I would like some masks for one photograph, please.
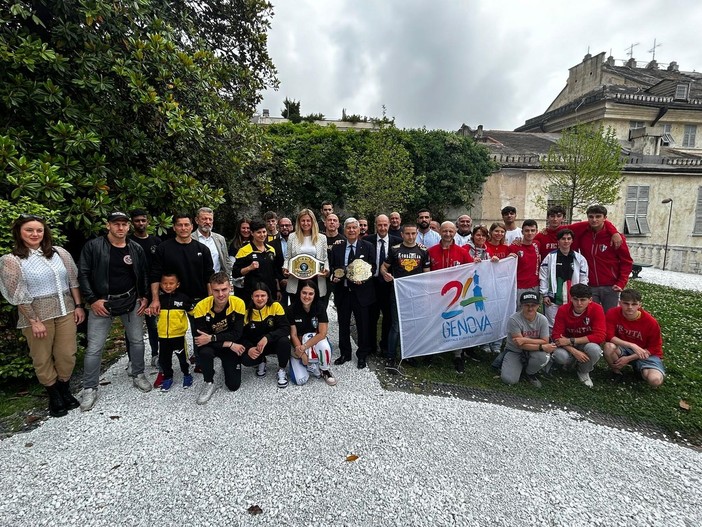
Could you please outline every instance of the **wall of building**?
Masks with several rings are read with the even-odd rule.
[[[625,179],[620,188],[620,199],[608,207],[608,217],[622,233],[625,229],[625,204],[627,187],[631,185],[649,186],[649,201],[647,217],[651,232],[645,236],[626,235],[635,262],[649,263],[661,269],[663,262],[670,209],[670,204],[661,204],[662,199],[673,198],[666,269],[683,272],[702,273],[702,235],[693,234],[694,219],[698,188],[702,186],[702,174],[685,174],[677,175],[643,172],[625,172]],[[488,224],[501,219],[500,210],[508,204],[517,208],[518,224],[527,218],[536,219],[540,227],[545,226],[545,211],[537,206],[536,199],[548,183],[544,174],[537,166],[528,166],[528,157],[524,157],[524,167],[505,168],[489,177],[484,185],[482,195],[477,199],[472,211],[451,210],[448,215],[449,220],[465,212],[472,215],[474,223]],[[576,212],[576,220],[585,219],[585,214]]]

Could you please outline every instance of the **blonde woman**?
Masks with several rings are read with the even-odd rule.
[[[309,209],[303,209],[297,214],[295,229],[288,239],[287,252],[284,264],[284,273],[288,280],[286,290],[289,295],[296,296],[298,289],[298,279],[287,272],[288,262],[293,258],[301,254],[309,255],[324,263],[324,272],[315,278],[320,299],[327,297],[327,289],[326,278],[329,274],[328,265],[327,239],[324,234],[319,233],[318,225],[314,213]],[[327,306],[324,300],[322,305]]]

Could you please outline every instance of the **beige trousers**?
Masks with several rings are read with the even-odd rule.
[[[72,374],[75,365],[77,345],[76,336],[76,326],[72,312],[60,317],[43,321],[47,331],[47,337],[39,339],[33,336],[31,327],[21,329],[27,339],[31,357],[37,378],[43,386],[52,386],[57,380],[68,381]]]

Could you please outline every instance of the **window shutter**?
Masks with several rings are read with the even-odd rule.
[[[693,233],[698,234],[702,234],[702,187],[698,187],[698,194],[696,208],[695,221],[693,231]]]

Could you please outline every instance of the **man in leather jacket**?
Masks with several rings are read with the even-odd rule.
[[[89,241],[84,247],[81,254],[78,277],[83,299],[90,304],[90,313],[88,321],[88,340],[84,362],[82,411],[91,410],[96,401],[102,353],[115,315],[121,318],[130,347],[133,381],[134,386],[146,393],[152,389],[151,384],[144,375],[143,315],[148,303],[146,296],[148,282],[146,256],[143,250],[138,244],[127,239],[129,228],[129,218],[124,212],[113,212],[108,216],[106,236]]]

